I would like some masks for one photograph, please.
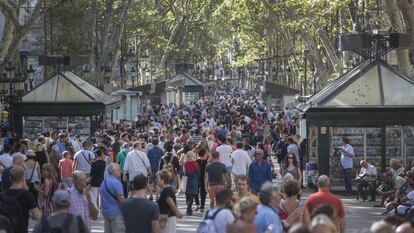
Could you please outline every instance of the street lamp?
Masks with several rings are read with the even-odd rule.
[[[13,118],[11,112],[11,107],[13,103],[21,102],[23,94],[25,93],[25,86],[26,78],[21,73],[15,74],[16,67],[10,62],[8,62],[5,68],[6,72],[2,75],[0,75],[0,102],[5,105],[4,110],[9,112],[9,122],[12,123]]]
[[[131,73],[131,77],[132,87],[134,87],[135,81],[134,82],[135,77],[134,77],[136,72],[135,67],[132,67],[130,71]]]
[[[34,79],[33,74],[34,74],[36,70],[34,69],[32,65],[30,65],[28,69],[26,71],[28,75],[29,86],[30,90],[33,89],[34,85]]]
[[[0,102],[4,104],[10,104],[16,102],[20,102],[22,97],[25,90],[25,85],[26,77],[23,77],[21,73],[15,74],[14,72],[16,68],[11,62],[8,62],[7,66],[5,68],[6,71],[0,79]]]

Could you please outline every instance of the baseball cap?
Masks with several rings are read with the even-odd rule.
[[[56,190],[52,198],[53,203],[54,203],[60,206],[66,207],[70,206],[71,202],[71,198],[70,193],[66,190]]]

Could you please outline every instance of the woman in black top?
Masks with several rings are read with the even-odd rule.
[[[199,192],[199,195],[195,198],[195,202],[197,207],[195,211],[199,210],[203,213],[204,212],[205,202],[207,194],[204,180],[205,174],[205,169],[207,165],[209,157],[210,157],[209,152],[207,149],[206,143],[203,139],[203,141],[200,141],[198,145],[193,149],[193,152],[198,156],[197,160],[196,160],[199,165],[200,169]],[[200,196],[201,200],[201,204],[199,198],[199,197]]]
[[[177,192],[178,186],[178,175],[180,170],[180,166],[178,157],[173,155],[172,150],[172,146],[173,145],[169,144],[166,147],[166,155],[163,156],[160,161],[159,167],[159,171],[165,169],[170,171],[171,175],[170,183],[169,183],[174,191],[175,192]]]
[[[158,185],[162,190],[158,200],[157,201],[159,207],[160,215],[160,221],[161,233],[176,233],[176,222],[177,222],[176,218],[182,218],[183,216],[177,208],[175,192],[170,186],[171,174],[168,170],[164,169],[158,172]]]
[[[102,150],[100,149],[99,149],[95,151],[96,157],[97,155],[97,160],[95,161],[91,164],[90,177],[91,192],[92,198],[97,208],[99,202],[98,200],[99,188],[101,184],[104,179],[106,164],[105,157]]]
[[[42,143],[38,143],[36,146],[36,150],[35,154],[36,154],[35,159],[39,164],[41,168],[44,165],[42,164],[50,163],[49,156],[47,156],[45,149],[43,147]]]

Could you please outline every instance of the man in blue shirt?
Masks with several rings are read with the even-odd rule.
[[[337,148],[341,151],[341,161],[340,161],[343,172],[345,185],[346,193],[346,195],[352,196],[352,174],[353,162],[354,152],[353,148],[350,144],[349,146],[349,141],[348,137],[342,137],[341,142],[341,147]]]
[[[262,186],[260,190],[259,197],[261,204],[256,208],[257,213],[253,222],[255,226],[257,233],[263,233],[267,232],[278,233],[283,233],[283,227],[277,212],[276,207],[280,205],[280,202],[282,198],[281,194],[278,190],[276,186],[269,182],[265,182]]]
[[[261,185],[267,181],[272,181],[272,176],[271,167],[269,163],[265,160],[263,159],[264,153],[265,152],[261,149],[257,149],[256,152],[256,160],[250,164],[248,174],[250,182],[250,188],[252,192],[252,193],[256,194],[259,192]]]
[[[153,137],[152,142],[153,147],[149,150],[147,155],[151,166],[151,170],[152,172],[149,178],[149,186],[150,200],[153,200],[153,192],[155,191],[158,200],[158,187],[155,177],[156,179],[156,174],[158,171],[159,166],[161,158],[164,156],[164,151],[158,146],[159,142],[158,138]]]
[[[116,163],[111,163],[108,167],[108,171],[109,175],[101,184],[99,191],[101,199],[101,212],[104,217],[104,233],[111,233],[124,232],[124,227],[122,219],[122,215],[121,211],[119,207],[119,203],[123,200],[123,188],[122,184],[119,179],[121,175],[120,172],[120,166]]]

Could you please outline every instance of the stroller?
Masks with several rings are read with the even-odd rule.
[[[307,187],[309,189],[317,190],[318,169],[318,166],[316,162],[312,160],[305,164],[305,175]]]

